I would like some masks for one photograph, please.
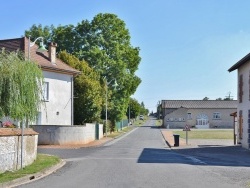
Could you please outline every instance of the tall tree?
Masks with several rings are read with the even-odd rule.
[[[130,42],[130,35],[128,30],[124,21],[120,19],[114,14],[108,14],[110,13],[102,14],[100,13],[95,16],[92,21],[84,20],[77,24],[77,26],[70,25],[54,27],[43,27],[49,29],[51,33],[48,35],[48,40],[52,40],[58,43],[58,50],[64,50],[75,55],[78,59],[83,60],[89,63],[89,65],[99,73],[103,79],[107,80],[108,86],[109,118],[113,123],[117,120],[120,120],[126,112],[130,96],[135,92],[141,81],[141,79],[134,74],[138,67],[141,59],[139,55],[139,47],[133,47]],[[26,35],[31,34],[33,38],[38,37],[37,32],[37,28],[33,25],[31,29],[25,32]],[[111,84],[115,81],[118,83],[118,87],[114,88]],[[39,31],[42,30],[38,25]]]
[[[65,51],[61,51],[58,56],[61,59],[69,65],[74,68],[82,72],[81,73],[81,74],[77,76],[74,80],[74,97],[75,95],[74,104],[74,124],[79,125],[79,124],[83,124],[87,122],[99,121],[100,119],[100,115],[103,103],[102,99],[103,91],[104,90],[101,86],[99,81],[100,77],[98,73],[97,73],[91,68],[88,65],[84,60],[82,61],[70,54]]]
[[[119,86],[115,89],[109,86],[109,91],[111,91],[112,95],[110,100],[110,104],[113,104],[109,112],[109,118],[113,121],[120,120],[125,113],[127,109],[129,98],[136,90],[141,81],[138,77],[134,74],[138,67],[140,61],[139,52],[139,48],[135,48],[131,46],[130,41],[130,37],[129,32],[125,25],[124,21],[120,20],[116,15],[112,14],[97,14],[94,18],[90,23],[90,25],[88,37],[85,36],[88,45],[83,47],[87,49],[81,52],[81,57],[83,58],[102,75],[106,78],[108,83],[115,79]],[[80,23],[77,28],[81,28]],[[84,26],[88,24],[85,21]]]
[[[43,76],[42,71],[35,62],[26,61],[23,54],[14,52],[8,53],[3,50],[0,53],[0,114],[0,118],[6,116],[10,117],[15,120],[24,121],[33,121],[36,119],[37,113],[41,103]]]

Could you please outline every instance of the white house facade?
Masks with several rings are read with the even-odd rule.
[[[73,86],[72,88],[73,80],[73,76],[71,75],[64,74],[45,71],[43,71],[44,78],[45,84],[44,82],[43,94],[44,102],[39,111],[38,114],[36,125],[69,125],[73,124],[73,114],[72,116],[73,110],[72,106]]]
[[[233,71],[237,69],[238,71],[238,97],[237,116],[238,131],[237,136],[237,142],[242,144],[242,147],[249,149],[250,147],[250,54],[248,54],[239,61],[228,70],[229,72]]]

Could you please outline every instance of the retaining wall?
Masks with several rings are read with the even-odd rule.
[[[0,128],[0,173],[7,171],[12,171],[17,170],[21,168],[21,164],[22,142],[21,129],[11,128]],[[24,167],[31,164],[36,160],[37,154],[37,149],[38,133],[34,131],[31,129],[26,129],[24,130],[23,141],[23,148],[22,163],[22,167]]]
[[[96,126],[96,124],[92,124],[88,123],[87,124],[80,126],[70,126],[50,125],[34,125],[32,126],[35,131],[39,133],[38,141],[38,145],[71,145],[76,144],[74,145],[81,144],[86,144],[93,141],[97,139],[103,138],[103,125],[99,123],[99,126]],[[97,127],[99,130],[98,132],[96,129]],[[97,136],[97,132],[99,133]]]

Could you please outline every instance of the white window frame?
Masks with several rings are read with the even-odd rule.
[[[49,82],[44,82],[43,87],[42,93],[43,97],[42,95],[43,98],[43,101],[49,101]]]
[[[221,119],[221,113],[219,112],[214,112],[213,115],[213,119]]]

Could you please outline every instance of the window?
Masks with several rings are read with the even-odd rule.
[[[45,82],[43,86],[43,92],[42,90],[43,94],[43,100],[45,101],[49,101],[49,82]]]
[[[192,114],[191,113],[187,113],[187,119],[192,119]]]
[[[213,119],[221,119],[221,114],[222,113],[217,112],[213,113]]]

